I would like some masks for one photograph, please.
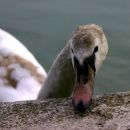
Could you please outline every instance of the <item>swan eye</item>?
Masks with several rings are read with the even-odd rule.
[[[96,53],[98,51],[98,47],[97,45],[94,49],[93,53]]]
[[[71,47],[71,51],[73,54],[73,49]]]

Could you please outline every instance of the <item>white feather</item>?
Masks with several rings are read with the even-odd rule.
[[[25,59],[25,61],[28,61],[36,67],[37,69],[36,73],[44,76],[43,80],[43,82],[46,77],[46,73],[42,66],[41,66],[29,50],[18,40],[13,36],[7,32],[1,29],[0,30],[0,71],[0,101],[10,102],[15,101],[29,100],[33,100],[37,98],[38,94],[40,89],[43,84],[36,79],[36,77],[31,74],[30,70],[29,70],[21,65],[21,63],[15,63],[11,62],[7,67],[6,63],[5,65],[2,65],[3,62],[6,62],[5,59],[6,61],[5,57],[9,57],[10,55],[14,55],[19,57],[23,59]],[[10,84],[7,76],[9,72],[9,68],[11,70],[10,73],[10,78],[13,79],[17,82],[17,86],[15,87]]]

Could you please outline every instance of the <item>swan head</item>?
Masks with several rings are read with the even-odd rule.
[[[81,111],[81,112],[86,110],[90,104],[92,99],[94,83],[94,79],[97,72],[101,66],[107,54],[108,50],[108,46],[106,38],[104,33],[101,27],[97,25],[93,24],[88,25],[80,26],[73,32],[70,42],[70,50],[73,67],[75,71],[76,75],[74,89],[72,95],[72,102],[75,108],[79,111]]]

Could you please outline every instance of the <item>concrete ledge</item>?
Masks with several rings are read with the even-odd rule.
[[[101,95],[94,97],[93,102],[90,108],[87,112],[83,114],[75,112],[71,104],[70,99],[52,99],[44,101],[28,101],[24,102],[6,103],[0,103],[0,130],[5,130],[9,129],[14,130],[130,130],[130,92],[126,92],[122,93],[118,93],[106,95]]]

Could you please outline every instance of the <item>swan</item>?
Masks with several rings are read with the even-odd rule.
[[[18,40],[12,35],[2,29],[0,29],[0,101],[3,102],[12,102],[16,101],[33,100],[37,99],[38,94],[40,90],[47,75],[45,70],[44,69],[38,62],[29,50]]]
[[[94,81],[95,76],[97,73],[106,57],[108,51],[108,47],[107,40],[102,28],[100,26],[93,24],[89,24],[87,25],[83,25],[78,27],[72,34],[71,38],[70,38],[65,46],[58,55],[54,61],[49,71],[46,79],[43,86],[40,91],[39,94],[38,99],[42,100],[48,98],[56,98],[69,96],[71,95],[74,108],[79,111],[85,111],[89,106],[91,102],[93,93]]]

